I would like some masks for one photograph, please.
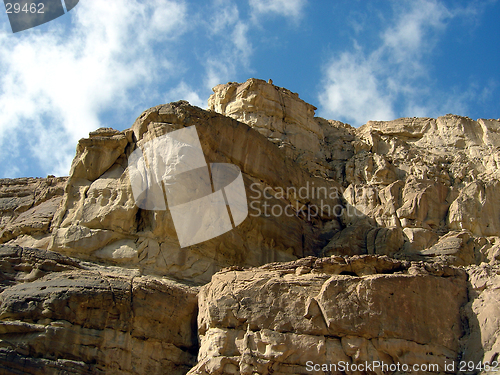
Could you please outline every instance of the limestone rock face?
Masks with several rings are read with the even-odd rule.
[[[1,272],[4,277],[1,283],[3,291],[0,295],[0,338],[2,345],[0,352],[0,369],[3,374],[29,373],[34,374],[56,374],[67,373],[90,374],[102,373],[111,374],[184,374],[195,364],[197,348],[196,330],[197,292],[195,288],[164,279],[140,275],[136,272],[81,263],[56,253],[2,245],[0,249]]]
[[[330,208],[340,204],[340,185],[333,181],[312,177],[263,136],[246,125],[218,114],[206,112],[185,102],[179,102],[150,109],[141,115],[130,130],[115,133],[105,129],[92,133],[90,138],[80,142],[66,189],[67,193],[55,221],[49,249],[85,259],[131,266],[144,272],[203,282],[209,281],[212,274],[222,267],[233,265],[256,266],[274,261],[285,261],[312,254],[325,240],[320,238],[325,221],[338,221]],[[241,169],[249,203],[249,216],[243,223],[232,231],[214,239],[192,247],[180,248],[170,210],[142,210],[137,207],[131,188],[128,163],[130,153],[146,142],[172,131],[192,125],[196,127],[206,159],[215,163],[232,163]],[[324,210],[308,210],[309,205],[320,207],[319,199],[306,193],[298,195],[298,189],[310,187],[327,193],[321,199],[328,207]]]
[[[314,107],[308,106],[294,93],[261,80],[251,79],[242,84],[232,83],[216,86],[209,100],[209,108],[248,124],[282,148],[290,148],[289,156],[312,174],[335,180],[343,186],[344,211],[340,217],[340,233],[334,233],[322,251],[324,255],[384,254],[406,259],[433,260],[437,257],[458,265],[479,264],[500,236],[500,216],[496,209],[500,203],[499,173],[500,149],[500,120],[471,119],[450,114],[437,118],[404,118],[391,121],[371,121],[357,129],[339,122],[314,117]],[[440,245],[451,240],[444,235],[464,232],[475,245],[453,247],[456,251],[442,250],[452,245]],[[294,141],[297,137],[308,141],[304,144]],[[433,246],[441,239],[441,244],[428,251]],[[456,256],[461,248],[462,255]],[[294,130],[288,132],[288,125]]]
[[[362,256],[350,258],[306,258],[290,263],[274,264],[247,270],[227,270],[214,275],[212,282],[202,288],[199,298],[198,326],[201,342],[198,364],[189,374],[237,374],[306,373],[306,362],[323,363],[337,363],[342,361],[357,364],[367,361],[383,361],[387,363],[437,363],[444,367],[444,363],[455,360],[460,349],[460,338],[464,332],[459,308],[467,301],[466,273],[451,267],[396,261],[386,257]]]
[[[219,85],[214,88],[214,94],[208,99],[209,109],[240,121],[249,125],[284,149],[290,157],[313,170],[317,168],[321,170],[326,170],[326,164],[324,160],[323,143],[324,133],[322,127],[315,121],[314,116],[315,107],[298,98],[298,94],[292,92],[257,79],[250,79],[243,84],[239,84],[234,82],[223,85]]]
[[[487,362],[491,363],[498,360],[500,349],[500,338],[498,334],[500,330],[500,267],[483,264],[483,266],[471,268],[469,272],[470,276],[470,281],[469,292],[471,299],[466,308],[466,312],[468,316],[470,334],[464,348],[464,361]]]
[[[67,178],[50,176],[45,179],[36,178],[0,179],[0,243],[11,242],[9,243],[42,248],[47,248],[50,237],[51,225],[54,215],[62,201]]]
[[[0,179],[0,372],[8,374],[312,374],[306,363],[342,363],[352,365],[376,361],[391,364],[439,364],[439,373],[457,373],[442,366],[457,361],[496,361],[500,353],[498,282],[500,254],[500,120],[475,120],[450,114],[437,118],[404,118],[391,121],[372,121],[357,129],[341,122],[315,117],[315,107],[301,100],[297,94],[268,82],[254,79],[215,86],[208,112],[181,101],[148,109],[126,131],[100,128],[78,143],[69,178]],[[179,229],[197,234],[202,226],[176,222],[176,206],[192,195],[204,197],[199,181],[220,192],[217,166],[230,164],[241,173],[249,214],[235,228],[209,240],[181,248]],[[129,157],[146,151],[170,133],[195,126],[201,160],[207,172],[187,170],[188,182],[172,202],[170,193],[178,176],[163,180],[162,172],[145,173],[153,165],[161,165],[162,155],[149,153],[138,173]],[[152,192],[146,189],[137,202],[131,183],[137,173],[152,179],[160,205],[142,206]],[[160,151],[175,157],[175,169],[187,160],[176,143]],[[233,195],[221,193],[229,221],[236,222],[232,209]],[[385,373],[381,369],[362,371],[335,369],[332,374]],[[221,217],[212,215],[214,227]]]

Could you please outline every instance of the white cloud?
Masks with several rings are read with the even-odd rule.
[[[206,26],[210,31],[214,42],[213,47],[205,56],[205,66],[206,72],[205,87],[210,89],[218,84],[226,82],[235,76],[238,71],[248,71],[250,66],[249,62],[254,50],[251,42],[248,36],[249,28],[248,24],[241,16],[236,3],[231,0],[214,0],[210,5],[210,13],[213,15]]]
[[[43,172],[61,175],[67,174],[77,141],[101,125],[99,114],[111,108],[118,113],[130,109],[135,98],[131,91],[139,85],[153,81],[160,74],[165,75],[174,68],[168,60],[156,58],[155,44],[165,44],[181,35],[186,26],[186,7],[181,1],[157,0],[142,2],[135,0],[124,0],[119,2],[103,1],[83,1],[65,17],[72,17],[73,25],[69,33],[61,23],[50,23],[48,31],[41,33],[37,28],[15,35],[6,31],[0,35],[0,64],[3,73],[0,82],[0,138],[2,164],[6,163],[5,156],[16,157],[19,153],[10,143],[11,138],[29,135],[28,142],[33,159],[40,163]],[[0,174],[11,173],[4,169]]]
[[[331,113],[335,116],[344,116],[349,118],[358,124],[363,122],[365,118],[378,119],[392,119],[394,115],[391,96],[381,90],[382,83],[378,77],[378,72],[375,70],[376,66],[370,60],[366,60],[359,51],[354,53],[344,53],[337,59],[331,62],[328,67],[326,73],[327,84],[323,92],[320,97],[320,102]]]
[[[401,14],[394,27],[390,27],[383,32],[383,44],[379,53],[385,53],[398,64],[408,65],[415,69],[413,62],[418,62],[424,53],[433,47],[435,40],[433,36],[436,31],[444,29],[446,25],[446,20],[452,17],[452,13],[443,5],[436,1],[432,0],[420,0],[412,3],[412,8]]]
[[[260,18],[269,15],[283,16],[297,22],[302,16],[304,7],[308,4],[306,0],[249,0],[250,14],[242,15],[238,6],[238,2],[233,0],[214,0],[208,5],[211,16],[205,26],[213,39],[212,49],[205,54],[205,68],[206,74],[205,87],[210,89],[218,84],[236,80],[236,76],[244,73],[253,74],[250,62],[255,50],[249,36],[252,28],[263,29],[259,22]]]
[[[380,45],[374,50],[368,53],[355,43],[354,51],[346,52],[328,62],[324,69],[324,77],[319,98],[324,116],[350,122],[357,127],[370,120],[390,120],[401,114],[395,108],[397,102],[403,101],[406,108],[430,115],[435,113],[437,103],[421,103],[420,99],[426,88],[419,83],[419,79],[425,78],[427,73],[425,61],[425,56],[431,51],[437,40],[438,32],[446,27],[446,23],[454,14],[437,0],[420,0],[395,3],[397,16],[381,34]]]
[[[208,57],[205,63],[206,71],[206,75],[205,84],[206,88],[210,89],[216,86],[216,85],[230,81],[232,77],[236,74],[236,62],[228,58],[229,53],[219,52],[217,55],[215,54],[210,57]]]
[[[268,13],[294,18],[300,18],[302,15],[303,9],[308,2],[305,0],[250,0],[249,2],[253,10],[254,14],[270,14]]]
[[[232,35],[232,41],[244,64],[248,64],[248,60],[253,51],[252,45],[247,36],[248,30],[249,30],[248,25],[240,21],[235,25]]]
[[[231,27],[238,22],[240,17],[238,7],[233,1],[229,0],[214,0],[210,5],[210,13],[212,16],[210,19],[210,27],[209,29],[213,35],[221,34],[227,32],[227,29]]]
[[[179,85],[172,89],[168,92],[165,98],[165,102],[168,102],[182,100],[186,100],[192,105],[197,106],[201,108],[208,108],[207,100],[201,99],[200,95],[182,80]]]

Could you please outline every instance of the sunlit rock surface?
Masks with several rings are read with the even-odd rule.
[[[372,121],[357,129],[341,122],[315,117],[315,108],[288,90],[255,78],[243,83],[230,83],[216,86],[206,111],[181,101],[148,109],[126,131],[100,128],[78,143],[69,177],[25,178],[0,181],[0,372],[8,374],[272,374],[307,374],[307,361],[318,363],[380,361],[386,363],[441,364],[462,360],[478,362],[499,360],[499,324],[500,194],[498,164],[500,160],[500,120],[474,120],[450,114],[439,118],[405,118],[392,121]],[[181,248],[168,203],[161,209],[139,209],[131,187],[129,156],[155,138],[195,125],[206,163],[229,163],[241,171],[248,202],[248,217],[233,230],[204,242]]]

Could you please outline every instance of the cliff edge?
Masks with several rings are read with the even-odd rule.
[[[0,180],[0,369],[7,374],[300,374],[319,373],[312,364],[349,364],[351,370],[329,369],[330,373],[387,373],[381,370],[356,367],[367,362],[424,367],[420,373],[457,373],[461,360],[478,364],[497,361],[500,350],[500,300],[498,293],[500,279],[500,185],[500,120],[473,119],[452,115],[433,118],[404,118],[391,121],[371,121],[357,129],[341,122],[315,117],[315,108],[290,91],[258,79],[215,86],[207,111],[180,101],[147,109],[128,130],[98,129],[79,141],[69,177],[60,178]],[[194,125],[206,163],[232,164],[240,170],[248,207],[247,219],[224,234],[191,246],[180,247],[173,208],[140,209],[131,185],[130,155],[163,136]],[[175,157],[169,148],[161,151]]]

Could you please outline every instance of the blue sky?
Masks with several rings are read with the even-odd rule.
[[[39,27],[13,34],[4,12],[0,18],[0,177],[67,175],[77,141],[98,127],[129,128],[143,110],[155,105],[183,99],[204,108],[214,85],[231,81],[242,82],[251,77],[273,80],[275,84],[299,93],[301,98],[317,107],[317,116],[343,121],[357,127],[371,120],[390,120],[401,117],[425,116],[434,117],[451,113],[477,118],[500,118],[500,0],[468,1],[418,0],[379,1],[349,0],[261,0],[241,1],[219,0],[192,1],[172,0],[80,0],[79,4],[68,14]]]

